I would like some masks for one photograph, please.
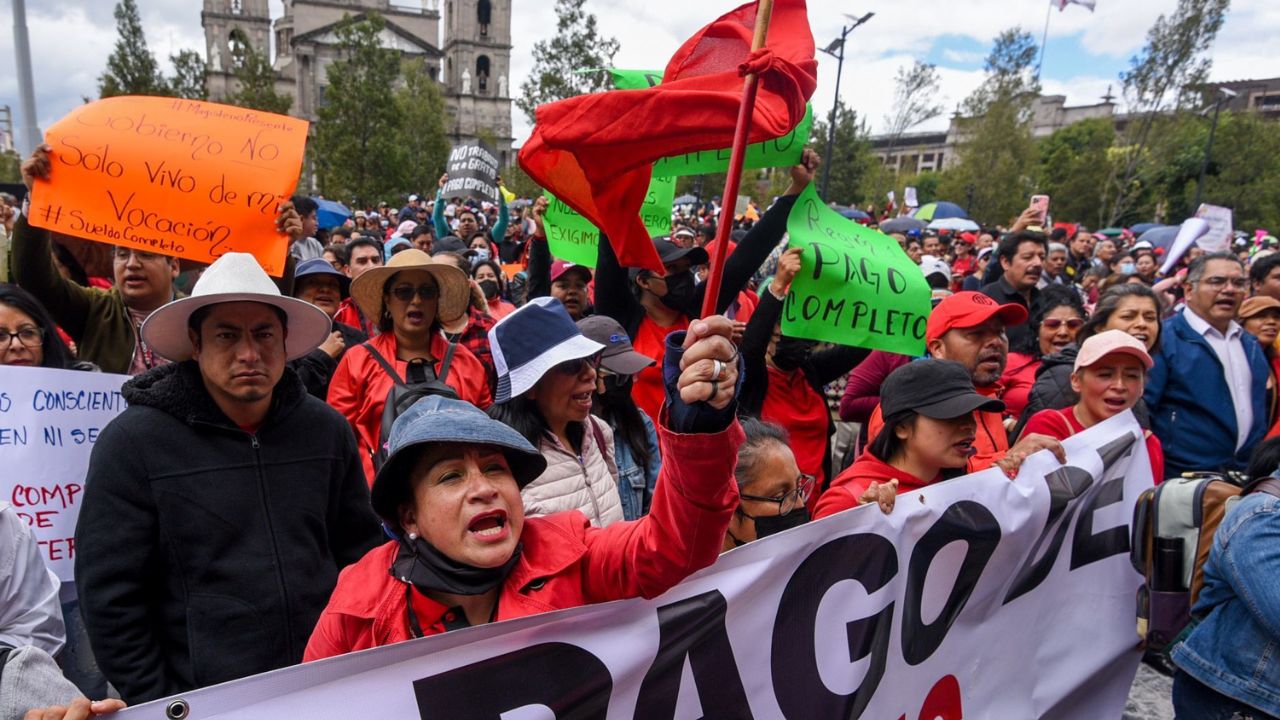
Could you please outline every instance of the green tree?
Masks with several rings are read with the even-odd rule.
[[[1146,43],[1141,54],[1133,58],[1129,69],[1121,74],[1124,97],[1128,106],[1130,119],[1119,142],[1105,188],[1104,215],[1109,226],[1136,217],[1135,209],[1148,187],[1142,181],[1143,175],[1152,172],[1142,164],[1151,156],[1147,148],[1160,140],[1152,132],[1169,126],[1161,120],[1170,112],[1178,112],[1193,106],[1203,99],[1202,92],[1211,64],[1208,52],[1223,22],[1231,0],[1180,0],[1172,15],[1161,15],[1147,33]]]
[[[252,109],[280,114],[287,114],[292,104],[292,97],[275,92],[276,73],[265,53],[259,52],[246,45],[241,60],[234,68],[234,75],[236,82],[236,90],[227,96],[223,101],[229,104]]]
[[[446,115],[444,97],[436,80],[426,72],[425,65],[419,60],[404,60],[401,66],[402,85],[395,93],[394,102],[400,119],[399,142],[406,158],[401,165],[401,188],[415,189],[421,192],[434,187],[445,168],[450,145],[446,137],[445,119]]]
[[[505,187],[511,192],[522,198],[535,199],[542,194],[543,190],[516,162],[502,170],[501,175]]]
[[[958,120],[960,140],[957,150],[959,162],[944,173],[938,187],[939,194],[945,199],[965,205],[969,215],[980,222],[1004,223],[1024,209],[1031,186],[1035,160],[1035,148],[1031,135],[1031,106],[1040,89],[1032,71],[1038,49],[1028,33],[1016,28],[1003,31],[995,40],[993,48],[985,63],[986,79],[963,103],[964,118]]]
[[[521,86],[521,96],[515,100],[516,105],[524,112],[530,122],[534,122],[536,107],[542,104],[583,94],[608,90],[613,86],[607,71],[620,47],[617,39],[602,36],[597,25],[596,17],[583,9],[587,0],[556,0],[556,28],[552,38],[535,42],[533,49],[534,66],[528,77]]]
[[[135,0],[120,0],[115,7],[114,14],[117,24],[118,36],[113,50],[108,59],[106,69],[99,78],[99,93],[102,98],[123,95],[168,95],[168,85],[160,72],[157,61],[148,48]]]
[[[1233,224],[1237,229],[1250,230],[1261,227],[1273,227],[1280,216],[1280,136],[1280,127],[1255,112],[1222,112],[1217,129],[1209,166],[1206,174],[1202,202],[1233,208]],[[1192,116],[1196,132],[1189,145],[1185,181],[1180,187],[1170,189],[1167,196],[1171,221],[1176,222],[1195,213],[1194,198],[1209,123],[1207,119]]]
[[[208,100],[208,94],[206,80],[207,69],[205,60],[198,52],[189,49],[185,49],[169,57],[174,67],[174,74],[168,83],[168,93],[178,97],[197,100]]]
[[[13,183],[21,182],[21,175],[20,171],[21,159],[17,152],[5,150],[7,151],[0,151],[0,182]]]
[[[1038,191],[1051,196],[1054,217],[1065,221],[1082,222],[1092,227],[1101,227],[1105,220],[1102,214],[1104,192],[1110,168],[1109,156],[1115,137],[1114,123],[1111,118],[1093,118],[1064,127],[1038,143]]]
[[[386,90],[397,82],[400,71],[400,58],[397,51],[381,47],[378,36],[385,24],[379,13],[369,13],[354,19],[347,15],[336,31],[338,56],[326,69],[328,85],[317,113],[314,141],[308,146],[319,191],[330,197],[364,203],[380,197],[389,197],[399,189],[397,173],[387,170],[403,166],[404,156],[401,140],[399,111],[395,103],[386,102]]]
[[[860,119],[855,111],[840,102],[836,106],[835,119],[835,134],[831,157],[824,157],[823,162],[829,166],[830,175],[826,201],[833,201],[843,205],[856,205],[868,201],[879,203],[881,197],[872,197],[867,186],[873,172],[881,166],[880,160],[873,154],[865,121]],[[819,153],[825,155],[829,130],[829,118],[815,118],[810,138]]]

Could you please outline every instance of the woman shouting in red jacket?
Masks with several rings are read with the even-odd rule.
[[[687,332],[668,336],[665,358],[668,400],[660,433],[664,462],[648,516],[595,529],[578,510],[536,518],[525,518],[519,488],[540,474],[546,462],[522,435],[470,405],[439,396],[426,397],[395,421],[390,438],[390,454],[371,490],[373,506],[396,537],[344,570],[309,642],[303,660],[313,660],[454,629],[593,603],[638,596],[655,597],[716,559],[739,495],[732,474],[743,431],[734,419],[738,379],[737,354],[729,340],[732,324],[721,316],[693,322]]]

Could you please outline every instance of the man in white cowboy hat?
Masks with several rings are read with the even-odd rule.
[[[156,309],[140,329],[145,343],[173,362],[134,378],[122,388],[130,407],[103,429],[92,453],[76,535],[76,576],[84,618],[97,661],[124,699],[132,704],[297,663],[342,569],[377,544],[380,536],[350,427],[338,413],[305,391],[299,377],[285,363],[315,349],[330,335],[330,318],[314,305],[282,295],[250,254],[227,253],[207,269],[190,296]]]

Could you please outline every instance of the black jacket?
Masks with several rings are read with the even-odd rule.
[[[368,335],[361,330],[339,322],[333,322],[333,329],[341,332],[345,345],[337,358],[332,358],[325,352],[318,348],[304,356],[289,362],[289,366],[297,373],[308,393],[322,401],[326,401],[330,382],[340,360],[347,350],[368,340]]]
[[[343,567],[357,560],[381,540],[350,426],[336,411],[306,394],[295,372],[286,369],[265,422],[254,434],[239,429],[220,411],[204,387],[197,365],[189,361],[154,369],[126,383],[122,393],[131,406],[103,429],[91,456],[76,534],[76,582],[92,647],[100,668],[131,705],[300,662],[306,643]]]
[[[1030,302],[1020,293],[1016,291],[1006,278],[1002,277],[1000,279],[983,287],[981,292],[1001,304],[1017,304],[1028,310],[1029,315],[1037,308],[1040,291],[1038,288],[1032,288],[1030,294]],[[1027,345],[1033,338],[1028,321],[1018,325],[1006,327],[1006,332],[1010,348],[1018,348]]]

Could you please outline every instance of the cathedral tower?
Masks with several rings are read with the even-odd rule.
[[[234,89],[234,72],[249,49],[270,58],[269,39],[271,24],[267,0],[204,0],[201,18],[206,37],[207,85],[210,99],[222,99]]]

